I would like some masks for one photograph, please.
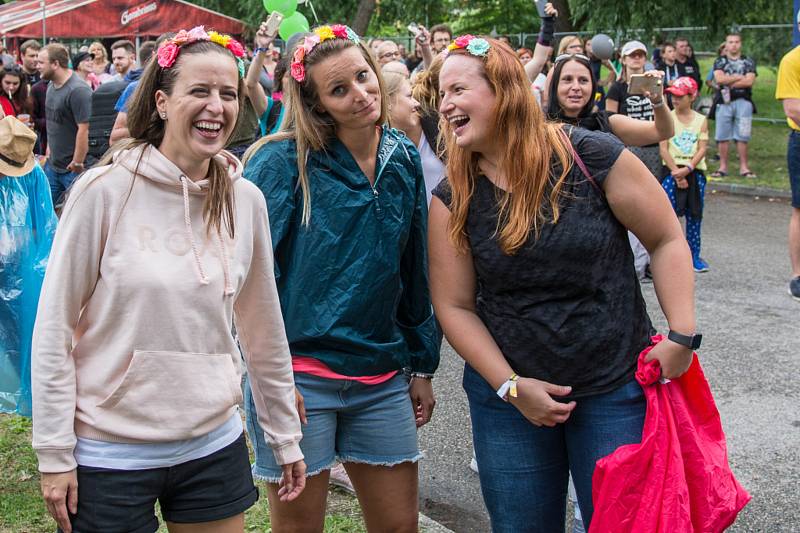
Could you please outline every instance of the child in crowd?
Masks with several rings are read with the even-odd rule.
[[[692,78],[684,76],[677,79],[666,91],[672,94],[674,109],[671,113],[674,124],[674,135],[671,139],[660,142],[660,151],[664,164],[662,185],[668,195],[678,217],[686,216],[686,236],[692,255],[693,265],[695,272],[706,272],[710,269],[707,264],[700,256],[702,215],[706,182],[706,168],[705,156],[708,140],[708,126],[706,117],[692,109],[698,90],[698,85]]]

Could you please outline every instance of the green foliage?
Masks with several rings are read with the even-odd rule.
[[[651,0],[623,0],[599,3],[595,0],[570,0],[569,4],[573,15],[573,21],[582,21],[581,28],[594,31],[614,29],[693,26],[707,26],[714,32],[725,32],[734,24],[772,23],[787,22],[791,20],[792,9],[790,3],[775,2],[774,0],[727,0],[723,2],[698,2],[694,0],[672,0],[668,2],[655,2]]]
[[[772,0],[728,0],[724,2],[698,2],[694,0],[672,0],[668,2],[655,2],[651,0],[617,0],[602,2],[595,0],[553,0],[568,20],[567,28],[591,32],[608,31],[618,43],[635,37],[649,44],[675,38],[676,32],[656,32],[654,28],[677,27],[708,27],[704,30],[684,32],[698,50],[711,51],[723,40],[726,32],[737,25],[787,23],[793,18],[791,4]],[[368,36],[395,36],[411,40],[405,26],[413,21],[430,26],[442,22],[450,23],[456,33],[490,34],[493,30],[500,34],[538,33],[539,22],[533,0],[379,0],[370,20]],[[745,52],[770,65],[792,45],[790,29],[766,30],[744,29]],[[197,4],[243,20],[254,28],[267,16],[261,0],[191,0]],[[359,5],[359,0],[315,0],[314,7],[320,22],[352,22]],[[298,8],[314,24],[313,12],[307,4]]]

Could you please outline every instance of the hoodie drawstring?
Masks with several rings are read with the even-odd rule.
[[[201,284],[208,285],[209,281],[204,272],[195,240],[191,223],[189,203],[188,188],[187,182],[185,176],[181,176],[180,179],[182,185],[184,209],[185,229],[186,227],[187,236],[191,244],[192,251],[194,256]]]
[[[180,179],[182,185],[184,209],[184,216],[186,232],[190,242],[201,284],[205,285],[209,285],[209,280],[205,274],[195,240],[191,222],[189,203],[189,198],[187,180],[186,176],[181,176]],[[223,271],[224,281],[224,296],[230,296],[235,293],[231,282],[230,267],[226,245],[219,229],[217,232],[217,238],[219,246],[220,258]]]
[[[225,288],[224,291],[225,296],[232,296],[234,293],[230,278],[230,270],[226,246],[219,229],[217,232],[217,236],[220,247],[220,255],[222,264]]]

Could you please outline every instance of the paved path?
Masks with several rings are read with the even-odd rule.
[[[707,199],[704,233],[704,256],[713,270],[697,277],[698,322],[706,338],[699,355],[714,393],[728,439],[729,459],[738,478],[754,497],[729,532],[800,532],[800,379],[800,305],[787,295],[789,267],[786,245],[786,230],[791,207],[784,201],[715,194]],[[460,383],[462,363],[449,346],[442,351],[442,363],[435,382],[438,404],[433,422],[421,432],[421,445],[428,457],[421,466],[421,493],[424,513],[458,533],[490,531],[476,476],[468,466],[472,454],[468,410]],[[651,315],[659,328],[664,324],[651,285],[644,288]]]

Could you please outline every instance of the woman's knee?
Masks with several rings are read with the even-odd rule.
[[[275,483],[268,484],[268,497],[270,513],[271,530],[275,533],[322,533],[324,528],[325,513],[326,509],[329,471],[324,471],[319,474],[307,478],[305,488],[299,497],[291,502],[281,502],[279,495],[279,485]]]

